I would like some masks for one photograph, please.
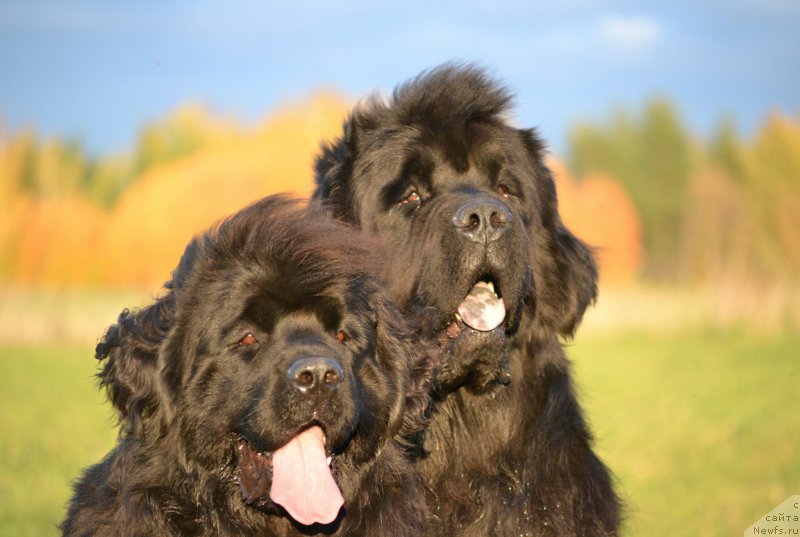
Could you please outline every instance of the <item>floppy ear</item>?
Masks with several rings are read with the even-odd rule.
[[[355,224],[355,216],[350,209],[351,183],[353,168],[360,152],[364,136],[376,127],[376,120],[375,116],[378,104],[374,101],[367,105],[359,107],[352,112],[343,124],[342,135],[331,143],[321,144],[320,152],[315,161],[315,175],[316,189],[312,195],[312,199],[321,201],[334,218]]]
[[[325,206],[329,208],[342,206],[344,202],[343,197],[345,184],[352,173],[352,166],[355,159],[355,143],[350,143],[348,134],[351,130],[351,119],[347,119],[343,126],[344,135],[330,143],[323,143],[320,148],[320,153],[315,160],[315,177],[316,187],[311,199],[323,201]]]
[[[593,254],[589,247],[573,235],[562,223],[560,217],[556,216],[554,239],[557,270],[555,274],[558,286],[562,290],[560,294],[562,299],[558,311],[556,328],[561,335],[571,337],[580,323],[587,307],[595,301],[597,293],[597,282],[598,274]]]
[[[165,398],[162,377],[164,345],[174,328],[177,312],[177,294],[190,275],[201,248],[201,238],[193,239],[184,251],[178,266],[173,272],[172,279],[165,284],[166,294],[150,305],[138,311],[123,310],[116,323],[108,328],[103,338],[96,348],[95,356],[98,360],[105,361],[98,376],[101,387],[106,389],[110,401],[117,411],[118,417],[126,433],[144,435],[146,425],[152,422],[155,415],[168,416],[172,398]],[[163,420],[158,419],[159,428]]]
[[[172,291],[151,305],[137,311],[123,310],[116,323],[108,328],[103,338],[96,347],[95,357],[104,362],[98,375],[100,386],[106,390],[109,399],[115,408],[126,433],[144,434],[145,424],[156,412],[159,406],[158,361],[159,349],[171,327],[175,306]]]
[[[559,215],[556,189],[552,172],[543,164],[545,148],[533,130],[522,130],[521,133],[537,176],[536,185],[539,194],[542,225],[545,229],[548,254],[538,261],[542,266],[538,277],[545,281],[536,283],[537,291],[536,314],[540,323],[566,337],[572,336],[583,317],[585,310],[596,299],[598,274],[593,252],[589,247],[571,233],[563,223]],[[542,255],[534,248],[533,255]]]

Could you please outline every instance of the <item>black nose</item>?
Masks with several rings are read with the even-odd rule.
[[[287,375],[289,383],[308,396],[319,398],[327,398],[336,392],[344,377],[344,372],[341,366],[336,360],[326,357],[309,357],[298,359],[292,363],[288,370]]]
[[[472,241],[486,243],[498,240],[508,229],[512,220],[512,216],[508,208],[500,201],[487,197],[472,199],[462,205],[456,210],[452,222],[459,232]]]

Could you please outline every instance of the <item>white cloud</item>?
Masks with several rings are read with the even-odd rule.
[[[601,37],[609,43],[627,48],[636,48],[648,45],[658,40],[662,34],[662,28],[655,19],[647,16],[616,16],[607,16],[600,19],[598,26]]]

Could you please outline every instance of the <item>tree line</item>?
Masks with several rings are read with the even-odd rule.
[[[800,275],[800,118],[774,112],[767,117],[750,139],[740,134],[732,117],[722,118],[708,140],[691,135],[674,104],[659,97],[634,110],[618,108],[602,122],[579,122],[570,129],[564,166],[556,174],[566,222],[598,247],[611,272],[658,282],[696,283],[746,279],[796,281]],[[43,139],[32,130],[9,132],[0,129],[0,281],[32,283],[42,280],[61,283],[95,281],[80,270],[87,264],[76,258],[94,255],[108,244],[136,236],[137,230],[117,231],[118,238],[101,238],[96,228],[111,226],[115,211],[129,214],[150,211],[152,196],[208,196],[205,186],[187,193],[186,187],[208,174],[213,158],[197,159],[197,164],[169,168],[194,156],[208,154],[221,147],[242,146],[236,157],[239,177],[257,194],[269,193],[279,186],[306,194],[311,186],[311,165],[315,144],[336,132],[347,109],[345,101],[321,97],[296,107],[291,114],[270,119],[262,142],[234,121],[219,119],[199,106],[187,106],[141,129],[129,154],[91,156],[79,141]],[[147,176],[164,187],[152,186],[135,207],[118,208],[125,195]],[[197,225],[207,225],[201,214],[182,216]],[[188,237],[177,237],[174,244],[184,244]],[[109,283],[110,279],[97,276],[98,283]],[[217,161],[224,161],[223,152],[217,151]],[[131,227],[137,218],[127,216]]]
[[[572,128],[569,137],[568,165],[577,178],[600,171],[620,182],[632,199],[642,226],[644,261],[641,274],[644,278],[692,283],[722,279],[776,279],[794,281],[800,276],[800,119],[773,112],[763,122],[751,140],[740,135],[733,117],[721,118],[709,140],[697,139],[689,133],[676,108],[665,98],[651,100],[638,112],[619,108],[603,122],[581,123]]]

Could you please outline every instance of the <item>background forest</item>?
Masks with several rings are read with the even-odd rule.
[[[335,95],[321,93],[276,112],[255,127],[245,128],[234,121],[214,116],[198,105],[188,105],[142,129],[130,154],[91,156],[78,141],[41,138],[33,129],[0,133],[0,281],[4,286],[137,288],[158,291],[191,235],[249,202],[269,193],[289,191],[305,197],[312,188],[312,160],[320,141],[335,137],[348,107],[344,99]],[[686,129],[679,110],[668,99],[656,98],[635,109],[617,108],[604,121],[575,123],[569,131],[566,154],[552,157],[564,219],[582,238],[598,249],[603,281],[616,286],[638,283],[711,289],[748,299],[783,294],[788,299],[768,313],[752,304],[740,313],[782,325],[800,322],[790,302],[800,275],[800,118],[775,112],[764,119],[754,136],[744,139],[737,131],[735,117],[722,117],[710,139],[699,139]]]

